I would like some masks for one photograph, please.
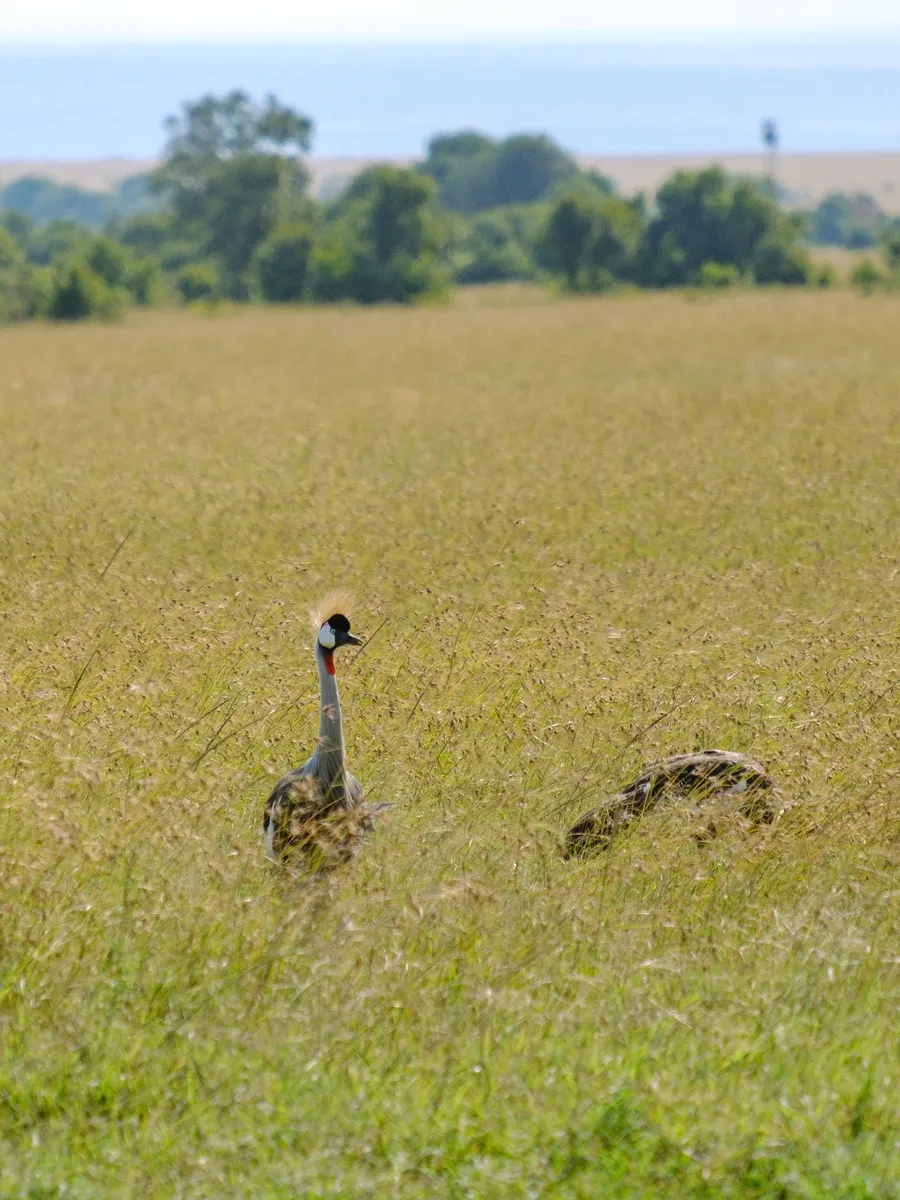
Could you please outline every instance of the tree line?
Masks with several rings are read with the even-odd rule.
[[[0,321],[113,315],[124,306],[218,301],[404,303],[443,296],[453,285],[516,280],[547,280],[570,292],[599,292],[618,287],[723,287],[742,282],[791,286],[828,285],[833,272],[813,262],[805,245],[808,221],[779,207],[772,184],[730,176],[720,168],[676,172],[649,203],[644,196],[621,197],[609,178],[586,171],[548,137],[522,134],[499,140],[469,131],[433,137],[424,161],[408,169],[381,164],[362,171],[329,203],[318,202],[310,193],[306,159],[314,135],[311,119],[271,97],[258,104],[244,91],[188,103],[166,122],[167,139],[161,164],[150,176],[122,185],[100,220],[41,219],[7,206],[0,217]],[[900,251],[897,232],[888,223],[873,232],[885,240],[886,271],[870,263],[870,286],[897,270]],[[53,209],[47,192],[21,180],[14,194]]]

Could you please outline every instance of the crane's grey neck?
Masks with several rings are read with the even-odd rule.
[[[332,792],[335,799],[343,800],[344,766],[344,744],[341,709],[336,676],[331,675],[327,670],[324,649],[316,642],[316,658],[320,683],[320,730],[317,754],[319,765],[317,776],[325,794]]]

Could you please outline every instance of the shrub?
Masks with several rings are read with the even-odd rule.
[[[75,321],[97,316],[111,318],[119,313],[123,305],[123,298],[121,292],[108,286],[86,263],[76,262],[59,268],[54,277],[49,297],[48,314],[52,319],[60,321]]]
[[[836,286],[838,279],[837,271],[833,264],[827,262],[821,263],[822,262],[813,264],[810,282],[814,286],[821,289],[826,289]]]
[[[869,258],[864,258],[855,265],[850,276],[850,283],[861,291],[863,295],[869,295],[877,289],[885,284],[886,278],[875,262]]]
[[[760,285],[779,284],[794,286],[806,285],[810,280],[812,273],[812,265],[808,253],[801,247],[782,240],[777,237],[767,237],[762,240],[756,249],[753,260],[753,274],[755,282]]]
[[[737,267],[732,264],[724,264],[716,262],[706,262],[701,266],[699,281],[701,287],[711,289],[728,289],[740,282],[741,276]]]
[[[221,281],[220,274],[214,264],[207,262],[202,263],[191,263],[181,269],[174,284],[184,303],[215,300],[221,296]]]

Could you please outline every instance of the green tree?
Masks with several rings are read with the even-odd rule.
[[[594,202],[594,218],[586,252],[586,276],[588,290],[603,291],[611,281],[627,281],[635,278],[636,258],[643,233],[642,215],[639,207],[614,196],[601,194]]]
[[[275,303],[288,303],[300,301],[308,294],[312,255],[317,233],[312,225],[296,222],[278,226],[265,242],[260,245],[255,253],[254,268],[258,292],[265,301]]]
[[[168,140],[163,165],[153,174],[153,188],[169,201],[176,233],[197,243],[200,257],[212,256],[221,264],[225,289],[233,298],[246,299],[250,288],[249,269],[257,248],[281,220],[298,213],[309,175],[300,157],[310,148],[312,126],[309,119],[270,96],[261,106],[254,103],[246,92],[236,90],[222,97],[208,96],[183,106],[181,115],[167,119]]]
[[[698,282],[704,264],[710,262],[734,267],[743,275],[752,273],[758,248],[763,241],[776,239],[786,250],[797,240],[798,228],[784,218],[773,197],[750,181],[730,178],[720,167],[712,167],[696,172],[678,170],[660,189],[656,198],[657,213],[648,228],[641,252],[641,279],[652,286],[667,286]]]
[[[382,302],[407,303],[424,296],[439,293],[447,284],[440,260],[443,244],[441,223],[433,205],[435,184],[415,171],[386,166],[370,168],[357,184],[357,197],[338,220],[332,223],[314,254],[314,296],[330,301],[346,299],[368,304]]]
[[[441,189],[450,177],[454,175],[459,168],[472,161],[479,155],[492,152],[496,145],[494,140],[476,131],[464,130],[454,133],[437,135],[429,141],[427,158],[422,165],[423,173],[430,175]]]
[[[568,290],[579,291],[594,218],[594,207],[589,197],[583,194],[573,193],[560,199],[552,210],[539,246],[540,261],[552,273],[562,275]]]
[[[557,201],[550,212],[539,247],[540,261],[553,273],[562,276],[567,289],[571,291],[604,291],[616,282],[634,279],[637,255],[643,232],[643,225],[640,207],[598,190],[579,186],[570,190]]]
[[[471,131],[441,135],[429,142],[428,155],[419,170],[436,180],[440,202],[452,211],[470,214],[498,207],[531,203],[546,198],[563,183],[577,177],[579,173],[576,162],[549,138],[542,135],[519,134],[498,142]]]
[[[573,159],[548,137],[523,134],[507,138],[497,146],[484,171],[475,174],[472,201],[479,210],[513,204],[528,204],[545,198],[563,182],[576,176],[579,170]]]

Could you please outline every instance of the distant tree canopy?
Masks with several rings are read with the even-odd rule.
[[[0,210],[19,214],[41,225],[56,220],[69,220],[90,228],[99,229],[115,217],[126,217],[153,209],[157,204],[150,192],[148,175],[137,175],[124,180],[113,192],[96,192],[42,178],[30,176],[20,178],[0,189]]]
[[[166,119],[168,137],[163,164],[153,173],[152,186],[171,208],[174,232],[201,245],[205,255],[221,263],[226,293],[236,299],[246,299],[250,291],[250,269],[255,251],[280,222],[301,214],[309,175],[301,157],[311,145],[312,121],[270,96],[259,106],[246,93],[237,90],[222,97],[208,96],[184,105],[180,115]]]
[[[576,162],[549,138],[542,135],[515,135],[498,142],[472,130],[434,137],[428,145],[428,155],[419,170],[436,180],[439,201],[448,209],[465,214],[471,214],[502,206],[532,203],[549,197],[561,184],[578,176],[580,172]]]
[[[831,193],[823,199],[809,215],[809,235],[812,242],[824,245],[843,246],[850,249],[859,249],[873,246],[878,240],[880,235],[889,225],[889,218],[871,196],[863,193],[850,195],[842,193]]]
[[[806,217],[781,210],[770,182],[729,176],[720,168],[676,172],[649,203],[642,195],[624,198],[605,175],[581,171],[572,157],[544,135],[519,134],[499,140],[469,129],[432,138],[425,161],[409,170],[383,164],[363,171],[327,203],[309,196],[306,157],[312,138],[311,120],[270,95],[260,103],[238,90],[186,103],[166,124],[167,138],[162,164],[149,176],[133,176],[108,196],[35,179],[22,179],[0,191],[0,321],[26,320],[41,315],[66,320],[115,315],[125,306],[175,302],[213,304],[223,301],[409,303],[444,294],[452,283],[479,284],[516,280],[553,281],[570,292],[599,292],[619,286],[728,288],[738,283],[826,285],[834,273],[811,263],[802,238],[852,245],[880,243],[886,269],[871,261],[855,280],[862,290],[900,285],[900,222],[891,222],[869,197],[832,195]]]
[[[533,280],[539,275],[539,268],[535,258],[535,247],[545,215],[545,204],[504,206],[474,215],[470,221],[459,219],[451,225],[453,274],[458,282],[466,284],[479,284],[517,280]]]
[[[713,167],[695,172],[679,171],[662,186],[656,197],[657,214],[650,223],[645,241],[641,274],[646,281],[660,286],[681,285],[698,281],[703,263],[712,262],[734,266],[743,273],[752,270],[754,252],[759,242],[781,222],[782,218],[776,203],[751,182],[731,179],[721,168]]]
[[[760,248],[766,244],[792,249],[798,240],[799,227],[780,210],[774,198],[751,181],[730,177],[718,166],[695,172],[679,171],[665,183],[656,196],[656,214],[650,221],[642,247],[639,274],[641,281],[654,286],[675,286],[699,282],[704,264],[713,263],[734,267],[742,276],[753,277]],[[766,277],[765,282],[798,282],[793,264],[788,276],[780,280]],[[770,276],[773,253],[767,253],[765,273]]]
[[[277,226],[270,236],[258,246],[254,256],[256,293],[267,302],[280,303],[297,302],[309,297],[311,260],[317,236],[316,226],[306,222],[293,222]]]
[[[800,225],[780,211],[773,197],[754,183],[728,176],[720,167],[698,171],[678,171],[660,188],[649,220],[642,196],[626,201],[585,185],[584,179],[561,195],[552,207],[537,250],[542,263],[572,291],[602,291],[618,283],[628,282],[654,287],[694,285],[721,286],[742,278],[761,283],[806,283],[811,269],[807,255],[799,244]]]
[[[353,300],[363,303],[393,302],[400,303],[443,290],[448,281],[440,259],[445,235],[434,203],[435,183],[414,172],[384,165],[368,169],[353,184],[351,201],[335,205],[335,219],[330,222],[314,255],[313,295],[325,300]]]
[[[618,282],[635,281],[638,255],[643,233],[642,211],[639,206],[598,191],[581,187],[571,190],[561,197],[550,213],[538,248],[539,258],[551,273],[561,275],[569,291],[603,291]]]

